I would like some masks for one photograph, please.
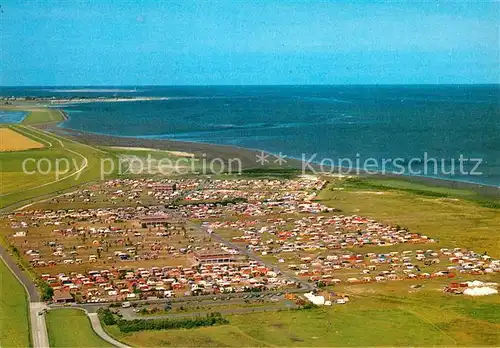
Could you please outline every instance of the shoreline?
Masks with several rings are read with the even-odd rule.
[[[273,166],[272,163],[262,166],[257,163],[256,157],[262,150],[244,148],[235,146],[162,139],[147,139],[133,136],[127,137],[101,134],[71,129],[47,124],[41,126],[62,136],[71,137],[83,143],[103,146],[135,148],[147,148],[155,150],[175,151],[193,154],[195,157],[204,158],[208,160],[219,158],[226,160],[237,158],[241,160],[243,170],[267,169],[302,170],[302,160],[286,157],[287,163],[281,166]],[[380,174],[368,174],[359,169],[359,175],[354,168],[352,173],[347,173],[342,175],[349,176],[358,176],[366,178],[385,179],[394,179],[407,181],[432,186],[457,189],[471,190],[482,195],[496,198],[500,198],[500,186],[496,186],[478,183],[433,177],[403,175],[390,173]],[[319,168],[317,164],[312,164],[312,167]],[[331,175],[337,175],[334,171]],[[67,117],[66,113],[62,113]]]
[[[0,102],[9,103],[13,104],[3,104],[6,105],[16,105],[16,103],[43,103],[47,107],[51,107],[64,106],[72,104],[90,103],[103,102],[117,102],[152,101],[159,101],[163,100],[180,99],[175,97],[152,97],[145,96],[141,97],[82,97],[64,98],[40,97],[11,98],[0,97]]]
[[[268,165],[261,166],[256,162],[257,155],[263,152],[267,154],[273,153],[260,149],[241,147],[233,145],[226,145],[192,141],[165,139],[137,135],[131,136],[114,135],[103,133],[97,133],[64,127],[64,123],[70,119],[70,115],[62,108],[67,104],[91,102],[111,102],[153,100],[183,99],[183,97],[101,97],[97,98],[91,97],[71,100],[63,98],[52,100],[43,100],[47,102],[66,101],[58,104],[46,104],[37,106],[58,110],[63,116],[63,120],[44,124],[37,124],[37,127],[46,128],[65,136],[73,136],[88,144],[95,144],[104,146],[145,147],[153,149],[178,151],[179,152],[194,153],[195,157],[206,154],[206,159],[210,160],[216,158],[227,158],[228,154],[239,157],[246,169],[265,168],[272,167]],[[344,167],[341,174],[356,176],[378,178],[392,178],[399,179],[442,187],[472,189],[486,192],[500,198],[500,184],[485,183],[433,176],[416,176],[405,174],[397,174],[389,172],[383,173],[370,173],[354,167],[347,173]],[[302,170],[302,160],[295,157],[285,156],[287,164],[273,167],[274,169],[288,169],[293,168]],[[312,168],[319,169],[319,163],[310,162]],[[338,169],[330,173],[338,175]],[[9,106],[17,109],[15,104]],[[275,158],[271,156],[271,161]]]
[[[301,161],[293,159],[288,159],[286,165],[280,167],[271,165],[261,166],[256,161],[259,150],[255,150],[233,146],[171,140],[159,139],[146,139],[135,137],[122,137],[95,133],[71,129],[51,124],[36,125],[41,128],[55,133],[61,136],[72,138],[85,144],[91,145],[115,147],[140,148],[146,148],[156,150],[182,152],[192,154],[196,157],[211,160],[215,158],[220,158],[224,160],[238,158],[241,160],[243,169],[270,168],[279,169],[301,169]]]

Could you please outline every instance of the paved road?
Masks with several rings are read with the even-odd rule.
[[[293,280],[298,284],[300,284],[303,289],[310,291],[314,289],[314,286],[307,282],[299,279],[289,272],[283,272],[275,265],[265,261],[254,253],[245,248],[238,245],[222,237],[214,232],[209,234],[208,230],[208,226],[202,226],[191,224],[197,229],[203,231],[201,232],[213,238],[231,248],[237,250],[242,254],[248,257],[261,263],[270,269],[271,269],[277,273],[282,273],[284,274]],[[205,187],[206,181],[200,183],[198,187],[194,189],[187,192],[182,198],[183,198],[193,191],[201,190]]]
[[[31,302],[29,308],[30,306],[30,317],[32,340],[33,347],[49,347],[49,341],[48,336],[45,319],[45,315],[43,310],[47,308],[47,305],[43,302]],[[38,313],[42,313],[41,315]]]
[[[120,309],[120,313],[122,314],[124,319],[130,320],[139,319],[152,319],[173,318],[177,318],[199,316],[204,316],[209,312],[205,311],[191,311],[183,313],[182,312],[170,313],[155,315],[150,315],[146,316],[140,315],[134,312],[130,307],[126,309]],[[285,309],[296,308],[297,306],[293,304],[286,304],[284,303],[280,305],[274,305],[254,307],[238,308],[229,308],[221,309],[213,308],[213,310],[222,314],[241,314],[258,312],[269,311],[276,311],[279,309]]]
[[[93,329],[99,337],[117,347],[124,348],[128,348],[130,347],[114,339],[106,333],[102,327],[98,317],[97,313],[87,313],[87,314],[89,318]]]
[[[49,308],[45,303],[41,302],[40,296],[37,288],[31,277],[23,272],[16,262],[0,244],[0,257],[24,287],[29,296],[30,306],[30,316],[32,343],[34,348],[44,348],[49,347],[49,343],[45,319],[45,309]],[[109,305],[109,303],[105,304],[76,304],[70,307],[76,307],[84,310],[89,318],[94,331],[103,339],[113,345],[122,348],[128,347],[110,336],[104,331],[101,325],[96,312],[98,308]],[[273,269],[277,270],[276,266],[268,264],[257,256],[246,249],[232,243],[215,234],[210,235],[230,247],[238,250],[249,257],[258,261]],[[140,303],[148,302],[152,303],[155,302],[159,303],[171,301],[195,301],[206,300],[215,296],[211,295],[203,296],[170,299],[146,300],[137,301]],[[227,313],[245,313],[257,310],[270,310],[271,308],[261,308],[242,308],[225,311]],[[305,290],[313,287],[309,284],[292,277],[290,277],[302,285],[303,289],[295,289],[288,292],[305,292]],[[171,316],[179,316],[192,315],[197,313],[178,313]],[[267,291],[259,294],[275,294],[275,291]],[[191,191],[203,188],[204,184],[203,182],[196,188]],[[55,305],[50,305],[51,309],[61,308],[61,306]],[[220,294],[214,297],[225,297],[228,295]],[[203,232],[207,233],[206,229],[202,228]],[[276,310],[275,305],[272,310]],[[246,295],[242,292],[241,296]]]
[[[271,291],[264,291],[256,293],[250,293],[246,292],[240,293],[203,295],[197,296],[186,296],[170,298],[162,298],[138,300],[130,301],[142,305],[148,304],[185,303],[190,306],[190,302],[195,302],[195,304],[203,305],[232,303],[229,301],[233,301],[236,303],[244,302],[245,298],[243,297],[252,295],[259,296],[263,295],[268,298],[273,297],[281,297],[284,292],[298,294],[308,292],[308,290],[296,288],[296,289],[279,290]],[[63,304],[51,304],[50,307],[54,309],[59,308],[74,308],[74,307],[83,309],[89,313],[95,313],[100,308],[104,308],[109,307],[110,304],[115,303],[121,304],[121,302],[107,302],[103,303],[74,303],[62,305]],[[257,298],[249,298],[249,300],[254,300]],[[232,299],[227,300],[228,296]],[[213,301],[215,297],[217,300]]]
[[[27,273],[23,272],[16,262],[14,258],[10,255],[4,247],[0,245],[0,257],[7,266],[25,288],[29,296],[30,302],[40,302],[40,296],[37,288],[31,277]]]
[[[31,277],[23,272],[14,260],[4,248],[0,244],[0,257],[10,270],[23,286],[28,294],[30,303],[29,306],[29,313],[33,348],[50,348],[44,310],[49,308],[44,302],[40,302],[40,296],[37,288]],[[103,339],[113,345],[122,348],[128,347],[109,336],[102,328],[96,313],[89,313],[85,311],[89,318],[94,331]],[[65,308],[61,306],[55,306],[52,308]],[[100,304],[99,307],[95,307],[94,311],[101,306]]]

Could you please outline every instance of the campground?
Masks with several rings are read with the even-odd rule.
[[[336,291],[350,293],[350,304],[304,310],[283,311],[227,316],[231,324],[220,326],[187,330],[149,331],[122,334],[115,326],[106,327],[107,331],[117,339],[132,346],[351,346],[497,346],[500,341],[500,322],[497,314],[500,310],[499,296],[471,297],[443,293],[442,289],[450,281],[438,279],[424,282],[420,281],[373,283],[354,286],[345,284],[335,287]],[[436,237],[442,245],[463,245],[496,255],[498,249],[498,239],[500,216],[497,209],[484,207],[476,201],[456,197],[469,194],[462,191],[446,191],[447,197],[432,197],[428,194],[411,192],[405,189],[412,186],[410,182],[402,189],[398,180],[397,187],[389,180],[385,183],[391,187],[372,189],[351,187],[350,183],[335,182],[326,187],[318,196],[318,201],[341,209],[343,213],[363,214],[384,222],[398,223],[411,229]],[[487,277],[489,281],[499,282],[500,278],[498,274]],[[366,251],[374,251],[385,247],[370,247]],[[463,279],[474,279],[469,277],[458,276]],[[435,188],[427,187],[432,192]]]

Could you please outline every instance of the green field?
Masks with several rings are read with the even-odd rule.
[[[318,200],[325,204],[339,209],[345,214],[356,214],[373,218],[379,221],[408,228],[412,231],[419,232],[438,239],[441,245],[447,247],[463,247],[470,248],[478,252],[486,251],[492,255],[498,257],[500,246],[500,209],[485,207],[489,201],[493,207],[498,204],[498,200],[480,197],[470,191],[432,187],[401,181],[396,181],[379,179],[376,186],[370,185],[373,181],[362,181],[366,185],[360,184],[353,185],[349,180],[335,180],[319,194]],[[438,191],[440,195],[432,195]]]
[[[50,310],[46,316],[46,321],[49,338],[50,347],[111,347],[111,345],[104,341],[95,334],[86,315],[83,311],[75,309],[59,309],[55,310]]]
[[[231,324],[226,325],[188,330],[147,331],[124,334],[115,327],[107,327],[108,332],[118,339],[132,346],[187,346],[191,347],[202,346],[303,346],[451,346],[498,346],[499,341],[500,323],[497,315],[500,305],[494,298],[475,299],[446,295],[430,286],[413,295],[408,292],[408,285],[403,287],[395,283],[388,283],[370,293],[351,296],[350,304],[306,310],[300,310],[227,316]]]
[[[62,112],[56,109],[44,108],[42,109],[35,109],[29,110],[29,112],[22,122],[22,124],[27,125],[39,124],[52,123],[56,123],[60,122],[64,120],[64,116]]]
[[[0,261],[0,347],[27,347],[30,343],[30,335],[28,317],[28,304],[25,290],[15,277],[6,266],[3,261]]]
[[[343,189],[366,190],[375,191],[396,191],[410,193],[422,196],[444,198],[457,198],[477,203],[479,205],[486,207],[500,208],[500,191],[496,190],[492,186],[488,189],[482,187],[481,191],[490,191],[489,196],[485,196],[485,192],[479,193],[479,190],[460,188],[456,188],[454,182],[441,181],[439,186],[433,186],[429,184],[414,182],[411,177],[389,178],[378,178],[366,177],[364,178],[349,178],[341,181],[337,181]]]
[[[0,153],[0,172],[2,183],[0,194],[0,209],[18,202],[27,203],[36,198],[44,195],[56,193],[77,185],[81,183],[100,179],[101,160],[116,161],[116,156],[100,149],[76,142],[29,126],[17,125],[10,125],[19,133],[43,143],[46,147],[35,150]],[[38,169],[44,172],[43,176],[38,172],[31,174],[37,167],[39,163]],[[59,162],[59,175],[57,175],[56,166]],[[23,169],[23,162],[27,160]],[[49,165],[52,170],[48,171]]]

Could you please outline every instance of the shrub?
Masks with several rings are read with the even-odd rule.
[[[185,329],[207,326],[211,326],[221,324],[226,324],[230,322],[219,313],[209,313],[204,317],[198,316],[190,318],[168,319],[157,319],[149,320],[145,319],[123,320],[119,320],[117,323],[121,332],[130,332],[146,330],[155,330],[172,329],[187,328]]]
[[[105,308],[100,308],[97,312],[100,320],[106,325],[113,325],[117,323],[117,322],[113,314],[108,308],[104,309]]]
[[[302,307],[301,305],[301,309],[307,310],[310,309],[318,308],[319,306],[312,303],[310,302],[305,303]]]
[[[48,301],[52,300],[54,293],[53,289],[47,284],[44,282],[40,282],[39,284],[41,295],[42,300],[44,301]]]

